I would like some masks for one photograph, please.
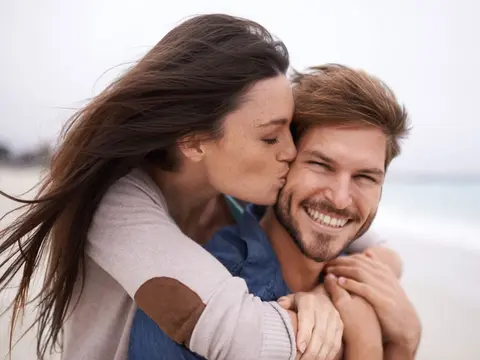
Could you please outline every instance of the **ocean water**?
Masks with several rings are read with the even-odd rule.
[[[464,247],[472,249],[480,250],[480,187],[480,178],[476,181],[456,181],[438,177],[432,177],[427,182],[413,179],[401,180],[397,178],[389,179],[385,183],[381,200],[373,228],[380,232],[397,237],[407,236],[415,238],[421,238],[431,242]],[[39,180],[41,168],[0,168],[0,189],[17,196],[29,189]],[[14,205],[3,197],[0,201],[0,215],[11,209]]]
[[[406,182],[394,181],[387,181],[385,184],[377,216],[373,227],[379,231],[395,232],[399,234],[407,234],[434,242],[464,247],[471,249],[480,249],[480,196],[480,181],[448,181],[441,178],[425,182],[410,181]]]

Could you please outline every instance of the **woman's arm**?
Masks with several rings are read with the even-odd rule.
[[[184,235],[171,220],[167,213],[163,198],[149,178],[129,175],[114,184],[103,199],[95,215],[89,234],[88,254],[95,262],[116,279],[144,312],[172,339],[208,359],[244,359],[294,359],[296,354],[294,330],[291,323],[293,313],[288,313],[275,303],[265,302],[249,294],[244,280],[233,277],[218,261],[199,245]]]

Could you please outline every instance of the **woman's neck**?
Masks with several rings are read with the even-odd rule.
[[[234,221],[229,212],[223,196],[211,186],[205,173],[194,164],[190,166],[186,165],[179,171],[173,172],[169,172],[150,167],[148,172],[153,180],[159,187],[164,197],[168,207],[169,214],[182,231],[197,242],[203,243],[209,239],[219,228],[227,225],[231,225]]]

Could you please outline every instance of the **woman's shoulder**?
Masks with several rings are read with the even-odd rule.
[[[141,204],[145,204],[146,201],[152,202],[158,206],[166,210],[166,204],[165,199],[160,189],[146,172],[140,168],[136,168],[115,182],[107,191],[101,203],[109,202],[113,200],[118,203],[125,205]]]
[[[160,190],[147,173],[140,169],[135,169],[110,186],[101,200],[95,212],[90,233],[96,233],[95,229],[101,232],[118,227],[125,228],[126,225],[132,226],[136,224],[145,226],[147,223],[170,222],[168,211],[165,200]]]

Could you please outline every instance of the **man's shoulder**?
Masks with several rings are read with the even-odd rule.
[[[240,228],[238,224],[237,225],[225,227],[216,232],[208,242],[203,247],[219,260],[229,271],[233,276],[238,276],[248,256],[248,250],[246,240],[242,238]]]
[[[262,210],[252,204],[248,204],[245,208],[235,225],[222,228],[217,232],[213,236],[203,247],[207,250],[221,262],[230,272],[233,276],[242,276],[246,264],[253,266],[258,263],[263,263],[266,259],[272,256],[271,252],[267,251],[269,244],[265,234],[259,223],[262,214]]]
[[[237,276],[242,278],[246,281],[249,291],[253,294],[259,297],[264,301],[273,301],[280,297],[290,293],[283,279],[281,268],[275,253],[267,237],[260,224],[260,220],[265,212],[265,208],[249,204],[243,213],[240,220],[237,225],[224,228],[217,232],[213,237],[204,247],[223,264],[230,272],[233,276]]]

